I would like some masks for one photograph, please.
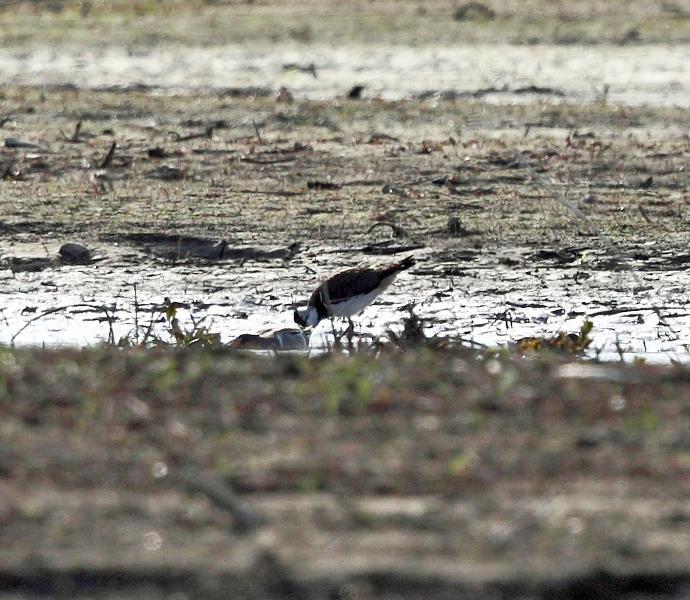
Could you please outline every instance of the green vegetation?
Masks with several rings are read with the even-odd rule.
[[[208,349],[195,345],[186,348],[122,349],[103,347],[80,350],[3,349],[0,364],[0,411],[6,433],[26,435],[57,423],[88,446],[116,427],[121,433],[111,443],[156,448],[154,454],[182,446],[203,464],[210,462],[244,489],[256,475],[247,459],[251,439],[274,431],[299,458],[286,475],[280,461],[259,468],[283,472],[281,486],[298,489],[329,486],[339,474],[329,472],[330,444],[363,443],[358,455],[372,444],[382,451],[389,443],[402,452],[420,478],[410,481],[403,476],[404,462],[392,467],[385,479],[397,492],[449,491],[488,465],[504,475],[551,477],[550,466],[540,458],[545,451],[561,460],[579,444],[603,451],[601,465],[596,460],[586,470],[606,472],[605,447],[644,443],[650,461],[663,460],[665,469],[671,468],[668,455],[683,430],[682,422],[670,423],[665,414],[690,394],[690,380],[685,369],[645,366],[606,365],[609,378],[587,378],[587,363],[580,363],[580,375],[570,377],[572,360],[545,353],[528,360],[516,354],[495,355],[486,361],[474,351],[458,349],[431,352],[426,348],[380,354],[375,360],[335,353],[316,357],[281,355],[268,358],[222,348]],[[360,485],[373,489],[382,484],[378,473],[361,472]],[[587,431],[604,425],[610,433],[594,438]],[[270,448],[253,447],[251,455],[270,457]],[[620,456],[617,471],[640,458]],[[146,464],[151,453],[148,449],[132,460]],[[500,449],[489,444],[501,438]]]

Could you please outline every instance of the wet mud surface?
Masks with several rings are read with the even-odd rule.
[[[687,134],[684,109],[538,103],[525,106],[496,106],[477,101],[404,101],[389,103],[350,100],[280,102],[271,97],[155,96],[146,93],[6,88],[4,136],[35,145],[2,147],[3,312],[1,340],[18,344],[93,344],[104,339],[135,338],[145,324],[167,328],[159,309],[167,297],[192,312],[178,315],[184,325],[206,318],[224,342],[269,328],[290,326],[293,302],[302,302],[323,277],[339,269],[414,253],[419,263],[359,318],[362,335],[377,336],[399,323],[412,304],[431,334],[448,335],[491,345],[505,344],[525,336],[577,330],[586,316],[594,321],[594,351],[609,359],[620,355],[685,360],[688,337],[688,219]],[[57,252],[67,241],[85,244],[94,259],[86,264],[66,263]],[[572,204],[586,219],[555,202],[553,194]]]
[[[688,373],[679,363],[690,363],[690,258],[687,11],[680,2],[581,3],[491,2],[470,16],[446,3],[171,3],[24,3],[2,8],[0,114],[0,343],[16,345],[0,354],[0,597],[13,600],[36,598],[513,598],[688,598],[690,591]],[[261,331],[293,327],[292,312],[325,276],[349,266],[397,260],[412,253],[418,261],[355,321],[363,341],[398,335],[411,311],[422,319],[425,334],[500,348],[525,337],[579,331],[586,318],[594,323],[589,353],[611,363],[478,355],[468,350],[367,354],[320,356],[331,340],[328,322],[313,332],[311,356],[281,354]],[[175,341],[165,312],[172,304],[184,331],[205,327],[225,345],[238,338],[271,351],[272,360],[222,347],[210,352],[101,347]],[[363,85],[360,98],[347,98],[355,85]]]
[[[394,100],[405,98],[481,98],[494,103],[516,102],[525,103],[544,98],[552,101],[591,102],[605,98],[614,103],[688,106],[690,74],[690,45],[648,44],[622,47],[614,45],[516,45],[489,43],[478,45],[434,45],[421,48],[375,44],[335,47],[329,44],[299,45],[284,43],[270,47],[245,45],[197,48],[163,46],[145,50],[135,55],[120,46],[88,49],[69,47],[61,53],[59,66],[54,65],[54,48],[33,48],[25,52],[1,55],[3,77],[15,85],[73,85],[77,87],[159,89],[191,94],[200,89],[222,92],[246,89],[260,95],[274,95],[282,86],[299,98],[322,99],[346,96],[354,86],[362,86],[362,97]]]

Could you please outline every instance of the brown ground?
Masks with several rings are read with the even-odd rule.
[[[172,97],[133,92],[101,92],[4,88],[5,135],[44,145],[43,150],[2,148],[4,230],[13,242],[32,241],[30,235],[76,235],[88,241],[124,241],[129,233],[151,233],[195,235],[266,246],[299,240],[312,245],[357,245],[390,238],[395,231],[382,223],[398,224],[411,238],[438,246],[459,246],[446,229],[449,216],[457,216],[468,231],[479,230],[482,245],[544,244],[555,239],[564,246],[589,234],[586,225],[552,202],[548,192],[536,188],[529,174],[515,161],[514,148],[567,199],[584,205],[595,222],[624,249],[653,232],[667,232],[660,242],[679,249],[687,246],[687,138],[685,109],[620,107],[598,104],[581,107],[540,102],[523,106],[488,105],[477,101],[380,103],[351,101],[278,103],[271,97]],[[100,168],[113,141],[118,145],[108,168]],[[71,139],[78,121],[82,127],[76,139]],[[259,143],[252,123],[263,132]],[[373,224],[384,230],[370,234]]]
[[[7,88],[4,93],[10,120],[3,125],[7,135],[42,144],[42,149],[2,148],[3,185],[0,191],[4,245],[5,287],[5,322],[8,341],[27,320],[55,307],[80,302],[110,306],[119,323],[118,338],[135,329],[132,283],[138,286],[139,308],[147,311],[167,297],[194,304],[198,316],[212,315],[225,341],[263,326],[285,326],[292,299],[302,300],[322,275],[363,260],[386,260],[382,254],[415,250],[419,266],[386,296],[400,307],[414,300],[421,315],[436,326],[471,338],[510,309],[514,322],[530,323],[534,312],[576,318],[632,306],[624,324],[640,354],[648,332],[636,333],[655,305],[665,307],[669,318],[685,319],[687,299],[688,200],[686,110],[538,103],[500,107],[475,100],[378,102],[353,101],[277,103],[273,97],[163,96],[134,92]],[[593,235],[590,226],[556,203],[516,159],[515,149],[561,196],[581,209],[629,258],[637,276],[621,271],[604,238]],[[149,254],[185,255],[184,236],[226,242],[234,252],[250,252],[220,262],[159,260]],[[63,268],[50,259],[67,240],[85,243],[106,260],[91,266]],[[594,326],[609,354],[621,327],[604,316]],[[79,308],[53,328],[57,333],[104,314]],[[671,337],[681,341],[656,351],[684,352],[685,324],[671,320]],[[248,251],[280,250],[291,260],[263,258]],[[18,342],[55,343],[44,330]],[[100,168],[113,142],[117,145],[108,167]],[[452,302],[456,308],[439,314],[439,302]]]
[[[95,348],[80,351],[0,350],[0,597],[139,598],[690,598],[690,441],[688,437],[690,378],[686,367],[624,366],[470,355],[466,350],[385,350],[375,361],[367,347],[353,357],[266,358],[217,352]],[[643,302],[669,305],[682,318],[688,301],[688,142],[686,109],[559,104],[551,98],[522,105],[495,106],[475,97],[450,100],[279,102],[272,96],[238,90],[181,97],[140,90],[89,90],[4,86],[0,134],[41,145],[0,150],[0,225],[3,272],[2,328],[9,338],[31,316],[74,299],[75,288],[92,304],[119,302],[137,280],[142,311],[169,297],[202,300],[201,315],[221,305],[234,313],[289,313],[291,293],[305,294],[320,273],[413,246],[420,263],[387,297],[396,306],[424,297],[418,311],[431,321],[437,302],[480,296],[490,313],[506,290],[524,287],[524,305],[534,297],[552,311],[572,295],[593,301],[576,316]],[[496,1],[501,19],[459,26],[486,42],[509,22],[515,43],[529,42],[535,31],[560,44],[565,30],[590,42],[604,31],[615,44],[630,36],[630,24],[610,2],[566,5],[530,3],[524,14]],[[287,259],[253,255],[218,262],[150,256],[190,235],[261,251],[301,244]],[[516,159],[513,148],[559,193],[576,204],[627,254],[644,285],[618,281],[620,266],[586,224],[555,203]],[[80,7],[46,13],[35,3],[21,3],[8,43],[28,44],[37,31],[53,43],[63,43],[63,19],[74,20]],[[688,40],[682,8],[635,2],[638,41]],[[133,13],[93,11],[128,43],[141,43],[151,26],[165,32],[163,4],[141,2]],[[280,31],[281,19],[303,20],[293,2],[277,22],[266,3],[241,6],[242,30]],[[52,257],[64,241],[81,241],[96,249],[105,260],[81,267],[60,266]],[[399,37],[412,3],[392,21],[389,3],[372,3],[388,36]],[[479,317],[465,312],[446,326],[464,336]],[[216,4],[202,3],[190,14],[210,27]],[[134,310],[127,308],[116,315],[134,343]],[[445,13],[415,11],[437,23],[443,41]],[[77,18],[73,42],[95,34]],[[336,26],[328,30],[341,41],[353,32]],[[634,313],[626,332],[648,316]],[[681,353],[684,331],[673,346]],[[127,17],[138,27],[120,28]]]
[[[465,351],[385,353],[373,362],[367,349],[352,357],[266,359],[218,352],[107,350],[5,353],[1,370],[3,447],[0,457],[3,561],[0,577],[8,597],[167,597],[174,592],[196,597],[396,598],[401,597],[610,598],[687,597],[690,548],[688,416],[686,400],[690,391],[688,370],[502,358],[478,359]],[[234,489],[244,507],[235,507]]]
[[[369,361],[339,359],[308,362],[242,359],[230,355],[100,352],[51,354],[5,353],[2,376],[2,580],[6,597],[167,597],[176,592],[192,597],[426,598],[463,597],[682,597],[688,593],[690,537],[688,513],[687,372],[514,362],[483,363],[460,354],[437,357],[412,353]],[[144,94],[46,90],[5,89],[21,137],[49,145],[50,153],[3,149],[8,174],[3,185],[4,229],[9,253],[28,254],[40,243],[77,238],[105,250],[109,274],[171,268],[171,263],[137,255],[134,234],[194,235],[263,247],[301,241],[305,247],[289,262],[267,263],[289,281],[305,279],[298,269],[304,251],[317,265],[319,248],[357,249],[378,241],[425,246],[418,279],[428,284],[462,254],[492,247],[504,254],[585,243],[598,252],[589,272],[614,268],[589,233],[549,199],[514,162],[511,146],[518,144],[535,169],[554,178],[571,197],[587,188],[598,199],[587,208],[618,244],[629,249],[658,233],[657,268],[672,273],[687,245],[687,188],[680,169],[688,156],[681,111],[560,106],[494,107],[470,103],[275,103],[274,99],[157,97]],[[246,534],[234,533],[225,495],[233,488],[265,524]],[[466,124],[453,140],[435,132],[447,118]],[[170,137],[203,131],[223,115],[212,136],[181,142]],[[446,227],[451,214],[477,234],[453,236]],[[382,187],[431,178],[447,181],[416,183],[400,193],[382,193]],[[66,141],[78,119],[95,137]],[[98,169],[113,138],[119,144],[110,167]],[[369,232],[380,221],[403,227],[407,234],[391,239],[388,226]],[[232,274],[246,264],[231,260],[225,267]],[[169,169],[179,169],[180,179],[164,179]],[[155,147],[167,154],[164,159],[149,156]],[[251,119],[264,131],[259,144]]]

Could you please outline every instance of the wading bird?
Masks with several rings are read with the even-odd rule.
[[[392,282],[398,273],[409,268],[415,264],[414,256],[408,256],[402,260],[378,267],[356,267],[338,273],[323,281],[311,295],[306,309],[294,309],[294,321],[302,327],[314,327],[324,318],[342,317],[347,318],[351,333],[354,329],[351,317],[357,314],[374,301]]]

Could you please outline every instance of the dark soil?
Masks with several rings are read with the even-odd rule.
[[[3,560],[0,575],[5,597],[168,597],[173,593],[205,598],[241,595],[254,598],[395,597],[611,598],[688,597],[690,551],[687,408],[690,380],[687,369],[593,364],[555,359],[487,358],[464,351],[386,351],[374,360],[366,347],[351,356],[263,358],[223,351],[125,351],[106,348],[98,351],[5,351],[1,368],[3,444],[0,456]]]

